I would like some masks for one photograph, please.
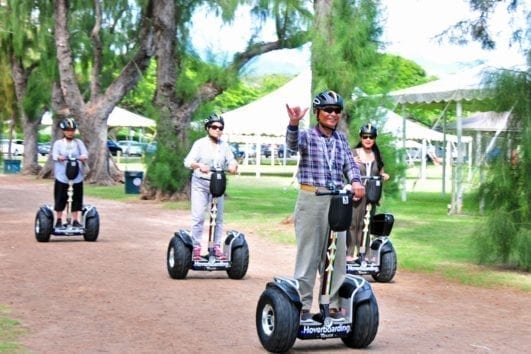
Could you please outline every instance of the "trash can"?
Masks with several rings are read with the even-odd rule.
[[[125,171],[125,193],[128,194],[139,194],[140,192],[140,187],[143,181],[143,171]]]
[[[21,160],[7,159],[5,159],[4,162],[4,173],[9,174],[15,174],[20,172],[21,166]]]

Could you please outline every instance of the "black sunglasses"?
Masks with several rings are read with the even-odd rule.
[[[223,131],[224,127],[222,126],[214,125],[210,125],[210,127],[208,128],[215,130]]]
[[[376,139],[374,137],[369,135],[364,135],[366,136],[362,136],[362,139],[368,139],[372,140]]]
[[[322,109],[322,110],[327,113],[330,114],[333,112],[337,114],[340,114],[342,112],[342,108],[338,107],[326,107]]]

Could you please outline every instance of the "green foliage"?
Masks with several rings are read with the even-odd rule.
[[[373,65],[368,68],[367,80],[359,87],[368,95],[384,94],[390,91],[409,87],[422,84],[432,80],[427,77],[424,69],[414,62],[395,55],[385,54],[378,54],[379,60]]]
[[[397,197],[401,189],[401,180],[405,175],[407,165],[402,161],[403,151],[396,147],[395,138],[389,134],[379,134],[377,141],[378,146],[381,152],[382,158],[384,162],[384,171],[390,175],[390,179],[384,183],[384,191],[388,196]]]
[[[199,58],[188,55],[181,58],[182,69],[179,73],[176,84],[176,95],[182,100],[187,101],[196,98],[198,89],[206,82],[210,82],[224,89],[230,86],[233,82],[237,81],[236,75],[230,71],[221,67],[203,62]]]
[[[148,114],[149,110],[154,108],[152,101],[155,94],[156,86],[156,61],[151,61],[150,65],[136,86],[121,100],[120,105],[122,108],[137,112],[145,116],[153,117]]]
[[[496,109],[503,111],[512,110],[511,126],[516,129],[498,140],[499,156],[488,165],[486,181],[480,186],[480,197],[486,202],[485,207],[488,216],[486,225],[479,230],[478,237],[482,241],[477,243],[479,261],[483,263],[499,263],[510,266],[516,266],[527,271],[531,269],[530,251],[531,247],[531,215],[529,205],[531,198],[529,172],[531,168],[531,128],[529,124],[529,117],[531,113],[531,100],[529,93],[531,89],[527,72],[505,71],[493,77],[493,81],[496,85]]]
[[[55,48],[52,35],[50,35],[53,25],[52,4],[45,2],[38,3],[28,0],[15,1],[11,0],[0,6],[0,22],[5,26],[0,33],[0,55],[2,63],[0,63],[0,96],[7,95],[5,107],[0,100],[0,115],[3,115],[9,111],[14,112],[15,99],[14,94],[9,92],[14,89],[7,86],[6,75],[11,76],[12,65],[16,64],[21,70],[20,75],[25,82],[21,83],[25,88],[25,92],[21,92],[22,106],[29,120],[36,120],[43,112],[45,107],[49,104],[51,95],[51,83],[57,76],[55,53]]]
[[[186,184],[189,180],[190,176],[190,170],[184,168],[183,162],[187,152],[182,144],[177,144],[169,146],[164,144],[165,139],[160,139],[157,146],[157,150],[153,159],[149,164],[147,170],[146,179],[150,186],[162,191],[167,194],[171,195],[180,191]]]
[[[13,116],[15,110],[16,100],[14,88],[13,83],[11,78],[10,67],[6,57],[0,54],[0,123],[9,119]],[[0,134],[2,133],[0,130]]]
[[[6,316],[9,312],[7,308],[0,305],[0,353],[11,353],[22,352],[22,348],[20,344],[16,342],[26,331],[21,325],[19,321],[10,318]]]
[[[238,108],[260,98],[261,97],[275,90],[283,85],[290,80],[290,78],[282,75],[269,75],[259,78],[248,78],[243,81],[238,81],[232,86],[225,91],[214,100],[214,111],[219,112],[223,112]]]
[[[358,1],[336,0],[332,3],[331,14],[316,14],[316,20],[314,24],[312,39],[312,65],[313,81],[312,88],[316,93],[326,89],[331,89],[348,97],[354,87],[361,87],[369,76],[367,69],[378,61],[377,51],[382,30],[378,22],[378,11],[379,1],[367,0]]]
[[[103,17],[99,34],[102,45],[102,64],[100,77],[101,87],[104,91],[121,72],[116,68],[123,68],[127,62],[131,59],[137,44],[134,39],[139,37],[137,32],[140,26],[142,6],[141,1],[118,0],[111,2],[101,2]],[[90,93],[89,89],[91,72],[94,64],[92,34],[96,17],[93,3],[80,0],[71,1],[69,13],[70,43],[72,50],[78,82],[87,99]]]
[[[25,111],[29,119],[32,120],[40,118],[48,106],[51,99],[51,92],[50,87],[52,87],[54,75],[44,71],[44,65],[32,70],[32,73],[28,79],[26,95],[23,100],[24,111]]]

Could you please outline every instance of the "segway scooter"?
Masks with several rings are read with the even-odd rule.
[[[347,266],[346,270],[348,274],[361,275],[371,275],[373,279],[379,282],[388,282],[392,280],[396,274],[397,264],[397,258],[395,250],[389,238],[390,233],[394,223],[394,216],[389,213],[375,214],[375,208],[381,197],[382,181],[382,176],[362,176],[368,183],[372,183],[372,188],[366,187],[366,195],[367,201],[363,224],[363,235],[359,251],[359,258],[352,262],[347,262]]]
[[[345,345],[351,348],[365,348],[374,340],[378,329],[379,319],[378,305],[370,284],[360,276],[346,275],[344,281],[339,290],[339,305],[345,311],[343,320],[332,319],[329,310],[329,299],[334,266],[337,232],[348,230],[352,216],[352,194],[347,190],[335,190],[324,192],[317,191],[315,195],[332,195],[329,211],[329,234],[325,270],[320,295],[320,312],[312,316],[312,322],[301,322],[301,316],[302,304],[298,281],[294,278],[278,276],[268,283],[258,302],[256,313],[256,325],[259,338],[261,343],[265,349],[271,352],[286,352],[292,347],[296,339],[318,339],[341,338]]]
[[[220,169],[213,169],[210,178],[210,191],[211,195],[209,233],[208,242],[208,254],[201,256],[201,260],[194,260],[192,255],[193,245],[193,239],[190,231],[182,229],[175,233],[169,243],[167,250],[167,269],[171,278],[176,279],[182,279],[186,278],[189,269],[200,271],[226,271],[230,279],[242,279],[247,272],[249,259],[249,249],[244,234],[233,230],[227,232],[223,247],[224,254],[228,256],[226,260],[216,259],[214,251],[214,231],[216,223],[218,198],[222,196],[225,192],[226,186],[226,179],[225,172]]]
[[[38,242],[49,242],[51,235],[62,236],[83,236],[85,241],[96,241],[99,234],[99,215],[96,208],[90,205],[84,205],[81,212],[80,228],[72,225],[72,213],[71,209],[73,198],[73,181],[77,176],[79,172],[79,160],[70,156],[66,161],[66,175],[69,180],[68,186],[66,207],[67,217],[66,219],[67,223],[59,227],[54,227],[54,211],[51,205],[46,204],[41,206],[37,212],[35,220],[35,237]]]

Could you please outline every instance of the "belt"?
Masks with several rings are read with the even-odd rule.
[[[306,184],[300,184],[300,189],[306,191],[311,192],[315,192],[317,189],[317,187],[308,185]]]

